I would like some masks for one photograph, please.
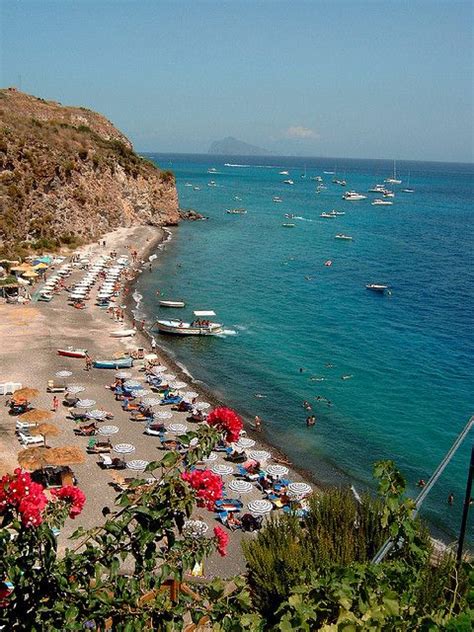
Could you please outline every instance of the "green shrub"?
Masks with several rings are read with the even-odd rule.
[[[175,177],[172,171],[168,170],[166,170],[160,172],[160,180],[165,183],[172,183],[175,181]]]

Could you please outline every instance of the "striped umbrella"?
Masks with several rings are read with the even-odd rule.
[[[95,405],[96,403],[96,401],[91,399],[81,399],[76,403],[76,407],[81,408],[89,408]]]
[[[208,402],[198,402],[195,406],[197,409],[202,411],[203,410],[209,409],[211,406]]]
[[[227,476],[233,473],[233,467],[229,465],[221,464],[215,464],[210,467],[212,472],[218,475],[223,476]]]
[[[132,470],[141,471],[145,470],[149,462],[149,461],[139,459],[135,459],[127,462],[126,465],[127,468]]]
[[[72,384],[66,387],[68,393],[72,395],[82,392],[86,390],[84,386]]]
[[[155,417],[159,419],[169,419],[173,417],[172,413],[168,411],[161,411],[163,412],[159,412],[155,413]]]
[[[273,506],[271,502],[267,500],[263,499],[260,499],[249,502],[247,506],[249,510],[252,514],[263,515],[270,512],[272,510]]]
[[[256,442],[253,440],[249,438],[245,437],[241,437],[235,444],[237,448],[242,449],[246,449],[250,448],[254,446]]]
[[[250,493],[254,489],[252,484],[248,481],[243,480],[239,479],[234,479],[228,484],[229,489],[240,494],[241,493]]]
[[[151,406],[151,407],[159,405],[161,401],[161,399],[153,397],[145,397],[140,401],[146,406]]]
[[[176,434],[183,434],[187,432],[187,427],[185,424],[175,423],[174,424],[170,424],[168,427],[168,431],[169,431]]]
[[[62,370],[55,373],[55,377],[62,378],[64,378],[72,376],[72,372],[67,370]]]
[[[265,461],[266,461],[271,458],[271,454],[269,452],[262,450],[256,450],[248,452],[248,455],[250,458],[260,462]]]
[[[267,473],[273,476],[278,478],[287,475],[289,471],[287,467],[277,464],[272,464],[274,465],[269,465],[266,469]]]
[[[110,436],[119,432],[119,427],[114,425],[107,425],[99,428],[97,432],[101,435],[104,436]]]

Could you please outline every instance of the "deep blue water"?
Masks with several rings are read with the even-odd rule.
[[[396,194],[392,206],[372,206],[368,188],[391,174],[391,161],[278,158],[230,158],[206,156],[152,155],[157,164],[176,173],[181,206],[193,208],[211,218],[207,222],[182,223],[175,239],[168,244],[153,273],[143,275],[139,287],[149,319],[170,315],[158,307],[157,290],[166,298],[185,298],[188,307],[173,315],[188,318],[194,309],[215,309],[219,321],[237,334],[219,338],[178,339],[160,336],[160,341],[192,372],[243,413],[262,417],[267,438],[325,483],[348,479],[361,489],[371,485],[371,466],[376,459],[394,459],[407,478],[411,494],[417,494],[416,480],[428,478],[473,412],[473,245],[473,165],[399,162],[396,169],[404,184],[392,186]],[[473,431],[427,500],[422,514],[450,540],[458,530]],[[345,189],[331,182],[333,177],[322,172],[337,169],[337,177],[347,179],[347,188],[368,194],[368,200],[349,202],[340,199]],[[364,289],[367,282],[390,283],[392,296],[380,296]],[[307,429],[302,400],[311,401],[318,425]],[[335,219],[320,219],[320,213],[334,209],[347,213]],[[315,175],[321,175],[327,188],[316,195]],[[246,207],[247,215],[228,215],[226,208]],[[336,232],[353,235],[353,242],[334,240]],[[414,193],[402,193],[409,173]],[[315,401],[317,395],[330,399],[332,406]],[[449,508],[445,499],[453,491],[455,505]],[[284,221],[294,221],[294,229],[281,227]],[[284,213],[294,213],[299,219],[285,220]],[[282,196],[283,203],[272,202],[273,196]],[[282,184],[289,176],[295,186]],[[213,179],[217,187],[206,186]]]

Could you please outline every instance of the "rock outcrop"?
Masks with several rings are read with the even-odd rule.
[[[117,227],[138,224],[171,225],[179,222],[178,198],[173,173],[162,171],[149,161],[135,154],[130,141],[103,116],[83,108],[67,107],[10,89],[0,90],[0,239],[3,245],[22,242],[41,242],[72,243],[76,240],[91,241],[107,231]]]

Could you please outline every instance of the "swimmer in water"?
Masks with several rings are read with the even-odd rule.
[[[334,365],[332,363],[328,363],[324,366],[326,366],[326,368],[333,368]]]
[[[256,393],[253,395],[257,398],[266,398],[266,395],[260,393]]]
[[[311,405],[308,401],[304,400],[302,406],[307,410],[312,410],[312,406]]]

